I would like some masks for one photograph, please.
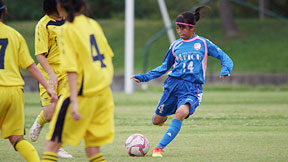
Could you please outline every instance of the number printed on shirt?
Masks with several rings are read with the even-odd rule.
[[[187,69],[189,72],[193,72],[194,67],[193,66],[193,61],[189,61],[187,68]],[[186,64],[184,61],[183,66],[183,73],[187,72],[186,71]]]
[[[0,69],[4,69],[4,61],[5,53],[8,43],[8,38],[4,38],[6,39],[0,39],[0,48],[1,46],[0,53]]]
[[[105,56],[104,55],[100,53],[96,40],[94,34],[91,34],[90,37],[91,51],[91,55],[94,62],[98,61],[98,59],[101,63],[101,68],[105,68],[106,66],[103,61],[105,58]],[[93,52],[94,51],[93,48],[97,49],[96,50],[97,55],[95,56]]]

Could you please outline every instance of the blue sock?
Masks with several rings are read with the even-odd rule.
[[[161,147],[163,149],[165,147],[176,137],[180,130],[182,125],[182,121],[178,119],[174,118],[171,123],[170,126],[163,136],[160,142],[157,147]]]

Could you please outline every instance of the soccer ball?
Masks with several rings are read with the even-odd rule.
[[[149,142],[147,138],[144,135],[140,134],[132,134],[131,137],[130,135],[126,141],[126,145],[125,143],[127,153],[131,156],[145,156],[149,149]]]

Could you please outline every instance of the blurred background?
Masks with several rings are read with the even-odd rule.
[[[201,36],[206,37],[220,47],[231,57],[234,62],[234,69],[231,77],[223,82],[219,78],[219,74],[221,67],[220,61],[211,57],[208,58],[206,81],[207,85],[252,86],[260,86],[264,85],[272,88],[281,89],[288,89],[288,28],[288,1],[284,0],[175,0],[165,0],[172,25],[177,15],[184,11],[192,10],[199,5],[206,5],[211,8],[201,10],[201,18],[196,27],[196,33]],[[141,73],[154,68],[161,64],[170,45],[157,0],[135,0],[135,28],[134,73]],[[100,23],[115,54],[114,60],[115,72],[115,79],[112,86],[113,90],[123,90],[123,77],[125,64],[124,60],[125,52],[125,0],[87,0],[89,14]],[[6,4],[8,8],[7,24],[12,26],[24,36],[29,46],[30,52],[34,59],[34,32],[37,21],[43,16],[41,0],[6,0]],[[31,91],[37,90],[37,82],[35,87],[35,82],[24,73],[26,84],[26,90]],[[152,85],[162,84],[163,77],[150,83]],[[178,35],[174,32],[177,40]]]

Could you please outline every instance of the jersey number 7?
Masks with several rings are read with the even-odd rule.
[[[105,68],[106,66],[103,61],[105,57],[103,56],[105,55],[101,54],[97,45],[97,44],[94,34],[91,34],[90,37],[91,51],[91,55],[94,62],[99,60],[101,63],[101,68]],[[96,57],[93,53],[93,46],[96,50],[97,54]]]
[[[6,38],[4,39],[0,39],[0,47],[1,45],[0,54],[0,69],[4,69],[4,59],[5,53],[8,43],[8,39]]]

